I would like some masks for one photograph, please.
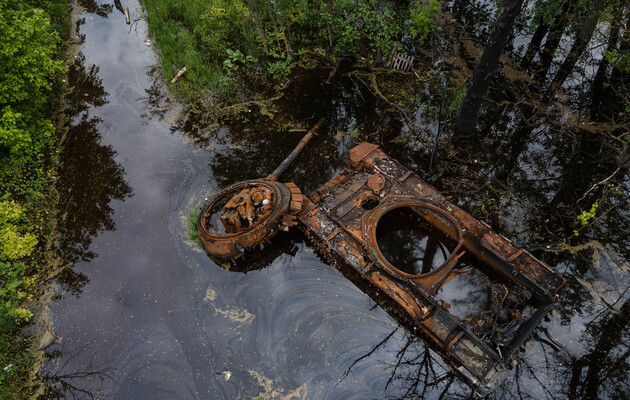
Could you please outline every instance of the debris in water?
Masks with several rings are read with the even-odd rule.
[[[203,209],[197,228],[209,254],[222,258],[239,257],[243,249],[252,248],[268,240],[278,231],[297,225],[307,236],[317,250],[328,262],[349,273],[345,275],[370,283],[374,299],[420,335],[454,367],[456,372],[480,393],[488,394],[505,378],[521,348],[567,286],[562,279],[537,259],[458,207],[411,171],[370,143],[363,143],[350,150],[350,163],[355,170],[345,169],[306,198],[295,185],[275,182],[296,155],[295,150],[269,177],[235,185],[222,192]],[[402,228],[415,230],[420,236],[426,248],[420,261],[409,264],[405,258],[416,257],[418,252],[389,251],[386,237],[397,225],[389,222],[390,217],[400,222]],[[211,233],[211,229],[218,225],[213,215],[218,215],[225,233]],[[478,293],[462,301],[461,293]]]

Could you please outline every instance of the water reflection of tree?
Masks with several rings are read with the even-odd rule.
[[[86,12],[90,13],[94,13],[98,15],[103,17],[107,17],[113,10],[113,5],[109,4],[100,4],[93,0],[78,0],[78,5],[82,7]]]
[[[39,399],[71,399],[75,400],[88,398],[93,400],[106,398],[102,391],[106,382],[112,379],[112,375],[110,369],[100,364],[92,357],[85,363],[77,362],[77,359],[83,359],[89,350],[88,346],[82,346],[76,349],[69,351],[64,351],[62,346],[46,353],[46,357],[50,360],[48,370],[43,373],[42,377],[46,385],[44,392]],[[69,365],[83,365],[80,369],[72,371],[67,370]]]
[[[595,345],[591,351],[579,357],[572,356],[548,340],[538,330],[532,339],[533,344],[528,351],[533,352],[535,346],[539,345],[543,360],[523,357],[509,373],[512,378],[505,381],[492,393],[484,398],[497,399],[597,399],[601,398],[622,399],[630,388],[627,378],[630,368],[628,361],[630,356],[628,331],[627,327],[630,315],[630,302],[626,301],[622,306],[589,323],[584,339],[586,342],[595,341]],[[438,356],[416,336],[406,333],[404,343],[396,353],[391,362],[383,366],[389,376],[386,387],[399,387],[399,394],[388,398],[403,399],[476,399],[481,398],[472,389],[462,384],[453,370],[444,367]],[[392,338],[399,328],[395,328],[369,351],[356,359],[341,378],[340,382],[344,380],[355,366],[362,362],[374,362],[370,358]],[[559,378],[561,382],[553,381],[554,376]]]
[[[361,82],[355,81],[343,73],[345,67],[340,67],[336,74],[326,82],[329,71],[298,74],[283,96],[275,105],[279,110],[273,119],[269,119],[258,112],[258,107],[251,107],[251,112],[240,115],[232,121],[223,121],[230,129],[229,135],[215,134],[213,138],[221,150],[210,164],[214,176],[221,186],[244,180],[264,177],[274,170],[295,146],[310,127],[320,117],[325,117],[326,121],[319,133],[315,136],[281,179],[285,181],[294,181],[307,193],[317,188],[341,169],[347,166],[347,151],[351,146],[351,141],[361,141],[367,139],[378,142],[378,138],[368,136],[384,130],[390,131],[391,119],[386,117],[386,109]],[[198,125],[193,121],[188,123],[193,128]]]
[[[106,98],[107,94],[102,85],[102,79],[98,76],[99,68],[97,65],[91,65],[87,70],[83,63],[85,57],[79,52],[75,59],[75,64],[70,67],[68,74],[69,84],[71,91],[66,98],[68,106],[68,113],[72,116],[78,116],[87,112],[90,107],[99,107],[107,104]]]
[[[630,382],[628,378],[630,374],[630,336],[627,328],[630,317],[630,301],[626,300],[618,309],[612,309],[603,317],[588,324],[586,331],[588,335],[586,340],[596,342],[591,352],[579,357],[573,357],[570,363],[570,379],[568,383],[568,396],[572,399],[596,399],[604,397],[613,399],[618,398],[624,398],[630,391]],[[606,394],[602,397],[600,393]]]
[[[443,362],[437,360],[438,356],[417,337],[410,333],[404,332],[404,343],[396,353],[392,362],[384,364],[383,368],[388,376],[385,388],[394,387],[398,388],[398,395],[387,397],[391,399],[456,399],[475,398],[473,390],[458,383],[458,378],[452,370],[443,367]],[[372,362],[371,357],[380,349],[386,346],[389,342],[401,328],[397,327],[365,354],[355,359],[340,379],[340,383],[348,376],[354,367],[363,362]],[[453,383],[459,388],[454,389]]]
[[[123,179],[124,171],[114,158],[116,153],[110,146],[102,145],[98,126],[102,121],[98,118],[89,116],[88,108],[101,106],[107,103],[107,95],[98,76],[98,67],[84,68],[79,62],[69,73],[69,83],[73,93],[65,99],[69,102],[69,114],[75,120],[70,123],[60,158],[63,166],[59,169],[59,203],[60,215],[58,227],[61,234],[60,247],[65,261],[70,265],[79,261],[88,261],[96,256],[89,249],[93,237],[107,230],[115,230],[115,224],[112,218],[113,209],[110,204],[112,200],[122,200],[131,195],[131,189]],[[89,279],[82,274],[76,274],[69,265],[56,278],[73,293],[78,294]]]

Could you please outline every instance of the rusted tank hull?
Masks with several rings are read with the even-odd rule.
[[[340,268],[347,268],[387,296],[394,312],[423,336],[454,365],[461,375],[481,393],[487,393],[502,380],[516,350],[523,344],[566,286],[565,282],[537,259],[458,207],[413,173],[372,144],[364,143],[350,150],[350,161],[355,170],[345,170],[311,195],[298,215],[299,224],[321,253]],[[452,242],[450,254],[438,268],[417,274],[402,270],[391,264],[380,250],[377,235],[377,227],[384,216],[402,209],[414,217],[442,232]],[[449,313],[449,304],[438,298],[453,279],[473,272],[489,282],[489,286],[500,292],[502,298],[494,314],[464,320]],[[462,267],[461,257],[473,266]]]
[[[199,234],[209,254],[221,258],[238,258],[247,249],[267,241],[279,231],[298,225],[323,256],[374,298],[376,302],[395,314],[449,361],[462,377],[481,393],[487,393],[502,381],[515,359],[515,354],[566,288],[566,283],[541,262],[494,231],[485,223],[474,218],[398,162],[385,154],[376,145],[364,143],[350,150],[350,164],[355,169],[345,169],[306,199],[293,183],[278,183],[274,174],[266,178],[240,183],[229,187],[203,208],[197,226]],[[424,247],[421,263],[415,263],[416,249],[402,255],[383,252],[388,247],[385,237],[398,229],[398,223],[405,227],[421,227],[420,231],[428,233],[420,241]],[[470,293],[470,298],[459,299],[460,292]],[[411,267],[404,262],[407,256],[415,261]]]

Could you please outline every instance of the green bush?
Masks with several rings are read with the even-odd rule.
[[[61,60],[65,46],[61,45],[60,34],[66,32],[69,13],[66,0],[0,0],[0,371],[0,399],[20,399],[30,397],[25,388],[32,359],[26,354],[26,347],[14,340],[21,326],[33,316],[26,306],[32,299],[35,287],[33,274],[38,270],[36,247],[45,231],[46,194],[50,184],[51,169],[55,162],[58,141],[53,124],[50,119],[50,111],[55,101],[52,90],[55,81],[65,70]]]
[[[43,10],[30,8],[9,0],[0,0],[0,148],[4,154],[27,154],[40,152],[38,139],[50,135],[52,125],[47,121],[41,122],[41,114],[46,106],[52,78],[65,70],[61,62],[53,59],[57,50],[58,36],[51,26],[49,17]]]
[[[435,16],[442,8],[442,2],[439,0],[430,0],[427,7],[420,2],[415,2],[410,11],[411,24],[410,33],[420,41],[425,41],[431,33],[440,28],[434,23]]]
[[[292,58],[289,54],[285,56],[285,53],[278,54],[272,53],[272,57],[273,57],[278,61],[271,62],[269,63],[268,70],[269,74],[276,80],[279,80],[289,75],[291,70],[291,65]]]
[[[394,37],[401,33],[401,26],[391,5],[387,2],[381,2],[374,0],[338,0],[333,3],[331,10],[322,11],[322,18],[328,22],[336,42],[335,47],[337,51],[354,52],[358,50],[357,45],[360,39],[366,39],[369,43],[371,50],[375,53],[380,49],[383,54],[390,54],[395,41]]]

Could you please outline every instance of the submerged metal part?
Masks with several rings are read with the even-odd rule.
[[[515,246],[506,238],[496,233],[485,223],[476,219],[458,207],[412,172],[380,150],[376,145],[364,143],[350,150],[350,161],[355,171],[345,170],[314,192],[298,217],[300,227],[330,261],[342,268],[352,267],[354,273],[384,293],[395,304],[394,311],[433,344],[468,382],[482,393],[487,393],[506,376],[505,370],[516,350],[520,348],[566,286],[565,282],[531,254]],[[404,271],[391,263],[381,252],[376,228],[387,213],[402,209],[406,210],[452,239],[455,246],[446,260],[438,267],[425,273],[415,274]],[[503,291],[494,311],[460,319],[449,312],[450,304],[438,298],[438,293],[446,290],[452,279],[476,271],[492,289],[499,287]],[[385,181],[374,189],[374,175]]]
[[[411,171],[384,153],[375,144],[363,143],[350,150],[350,163],[355,169],[346,169],[306,198],[295,185],[279,183],[268,179],[245,182],[229,187],[204,208],[198,224],[199,233],[209,254],[222,258],[239,256],[241,250],[266,241],[280,229],[286,230],[295,225],[302,229],[321,255],[371,295],[377,303],[394,313],[444,357],[465,380],[483,394],[488,393],[507,376],[506,369],[511,366],[513,357],[567,286],[562,279],[537,259],[458,207]],[[408,269],[384,253],[385,244],[379,236],[379,227],[389,224],[388,217],[401,212],[403,222],[411,226],[423,225],[438,233],[444,242],[440,262],[434,267],[433,258],[424,253],[424,263],[420,271]],[[211,216],[220,212],[230,200],[235,199],[228,209],[233,211],[252,187],[261,187],[273,192],[272,205],[259,214],[235,218],[243,227],[236,233],[213,233],[215,219]],[[486,307],[462,307],[462,302],[470,303],[471,299],[457,300],[463,287],[473,288],[484,295],[476,300]]]
[[[211,255],[222,258],[237,258],[246,250],[266,241],[277,233],[284,217],[290,211],[292,193],[288,186],[284,184],[260,179],[238,183],[227,188],[202,209],[197,224],[197,232],[206,249]],[[263,212],[253,221],[245,226],[239,225],[237,229],[229,229],[228,221],[239,219],[227,217],[225,205],[232,201],[244,191],[261,188],[272,193],[269,205],[263,208]]]
[[[264,179],[257,179],[236,184],[228,187],[202,208],[196,226],[198,234],[209,254],[221,258],[239,258],[244,251],[266,242],[280,230],[287,230],[297,224],[294,215],[302,209],[304,197],[299,188],[292,183],[283,184],[276,181],[294,160],[324,122],[324,118],[321,119],[309,130],[294,149],[276,169]]]

